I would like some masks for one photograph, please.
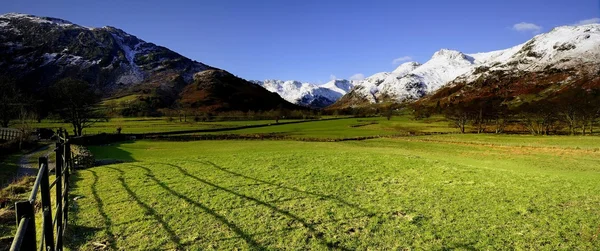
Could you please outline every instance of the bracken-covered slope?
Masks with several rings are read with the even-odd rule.
[[[223,70],[207,70],[195,74],[193,83],[186,86],[181,93],[181,104],[187,107],[198,109],[201,111],[265,111],[276,109],[300,109],[302,108],[288,102],[283,101],[279,95],[267,91],[263,88],[259,86],[237,77]]]
[[[115,95],[121,96],[137,92],[146,95],[154,95],[153,99],[159,100],[158,106],[168,106],[180,98],[187,85],[204,81],[226,85],[237,85],[239,90],[253,90],[253,84],[223,71],[216,75],[207,75],[215,79],[205,77],[194,81],[194,74],[208,70],[219,70],[202,63],[194,61],[168,49],[142,40],[119,29],[113,27],[91,28],[78,25],[61,19],[10,13],[0,16],[0,75],[16,79],[21,89],[26,93],[37,95],[45,92],[48,87],[58,80],[69,77],[85,80],[107,97]],[[236,92],[234,96],[241,99],[259,99],[263,97],[271,102],[269,107],[260,107],[264,109],[276,109],[279,104],[289,107],[288,103],[282,99],[272,99],[270,91]],[[218,92],[225,100],[229,94]],[[209,94],[214,98],[217,94]],[[188,95],[186,100],[190,101]]]
[[[473,82],[478,79],[497,78],[501,71],[502,81],[508,76],[516,77],[534,73],[547,75],[558,70],[562,71],[565,78],[569,77],[565,70],[574,70],[578,72],[589,71],[594,72],[593,68],[600,63],[598,55],[600,51],[600,39],[598,35],[599,24],[580,26],[568,26],[558,27],[547,33],[539,35],[527,42],[508,49],[484,53],[467,54],[457,51],[443,49],[435,53],[431,59],[422,65],[412,62],[401,65],[396,71],[379,73],[372,76],[357,84],[351,91],[331,107],[336,108],[352,107],[384,102],[399,102],[416,100],[437,91],[448,83],[453,82],[452,86]]]

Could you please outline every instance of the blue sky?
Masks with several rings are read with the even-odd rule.
[[[409,58],[422,63],[428,60],[434,52],[442,48],[448,48],[470,53],[504,49],[524,42],[540,32],[546,32],[556,26],[574,24],[584,20],[600,22],[600,0],[537,0],[467,1],[454,0],[384,1],[268,0],[177,1],[135,0],[108,1],[66,0],[58,1],[36,0],[1,0],[0,13],[16,12],[61,18],[86,26],[98,27],[110,25],[120,28],[146,41],[167,47],[192,59],[227,70],[234,74],[247,79],[276,79],[323,83],[333,77],[344,78],[368,76],[378,72],[393,70],[399,62]]]

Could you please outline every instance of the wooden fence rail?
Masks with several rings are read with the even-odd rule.
[[[55,149],[56,155],[56,167],[54,171],[56,178],[51,184],[49,178],[49,170],[47,157],[39,157],[39,171],[29,198],[28,200],[17,202],[15,206],[16,212],[16,220],[18,227],[17,232],[13,240],[10,250],[50,250],[63,251],[63,237],[68,219],[68,210],[69,178],[70,174],[74,169],[70,145],[67,132],[62,130],[58,130],[58,138]],[[41,197],[41,207],[42,215],[41,234],[38,244],[37,227],[35,220],[35,206],[39,190]],[[51,193],[51,188],[55,188],[55,207],[52,206]]]
[[[4,140],[8,141],[16,139],[18,139],[21,137],[22,133],[19,129],[9,128],[0,128],[0,140]]]

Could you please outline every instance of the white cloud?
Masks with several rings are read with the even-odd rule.
[[[329,79],[332,80],[336,80],[337,78],[335,75],[331,74]]]
[[[404,57],[400,57],[393,60],[392,63],[393,64],[395,65],[400,63],[403,62],[412,60],[413,59],[409,56],[402,56]]]
[[[528,32],[530,31],[534,33],[540,33],[542,28],[541,26],[532,23],[522,22],[520,23],[514,24],[512,28],[517,31],[524,32]]]
[[[589,24],[593,24],[600,23],[600,18],[592,18],[590,19],[580,20],[580,21],[574,24],[576,26]]]
[[[358,74],[355,74],[349,77],[349,80],[363,80],[365,77],[365,75],[361,73],[356,73]]]

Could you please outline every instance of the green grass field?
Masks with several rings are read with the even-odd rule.
[[[382,117],[356,118],[348,118],[333,120],[316,121],[308,123],[289,124],[229,131],[200,133],[194,133],[188,135],[209,134],[242,134],[246,135],[275,133],[295,138],[309,138],[332,139],[361,137],[376,136],[405,135],[410,132],[415,133],[419,132],[424,133],[438,132],[445,133],[459,132],[454,128],[448,127],[448,122],[441,117],[434,117],[422,120],[416,121],[407,116],[397,116],[389,120]]]
[[[72,197],[77,199],[72,208],[69,245],[73,249],[94,250],[100,245],[122,250],[189,249],[344,249],[491,250],[600,250],[600,185],[600,153],[597,148],[598,137],[546,137],[479,135],[440,135],[357,141],[334,142],[262,141],[206,141],[186,142],[140,141],[91,148],[97,158],[118,159],[126,162],[78,171]],[[314,130],[311,135],[338,135]],[[382,123],[368,126],[388,126]]]

